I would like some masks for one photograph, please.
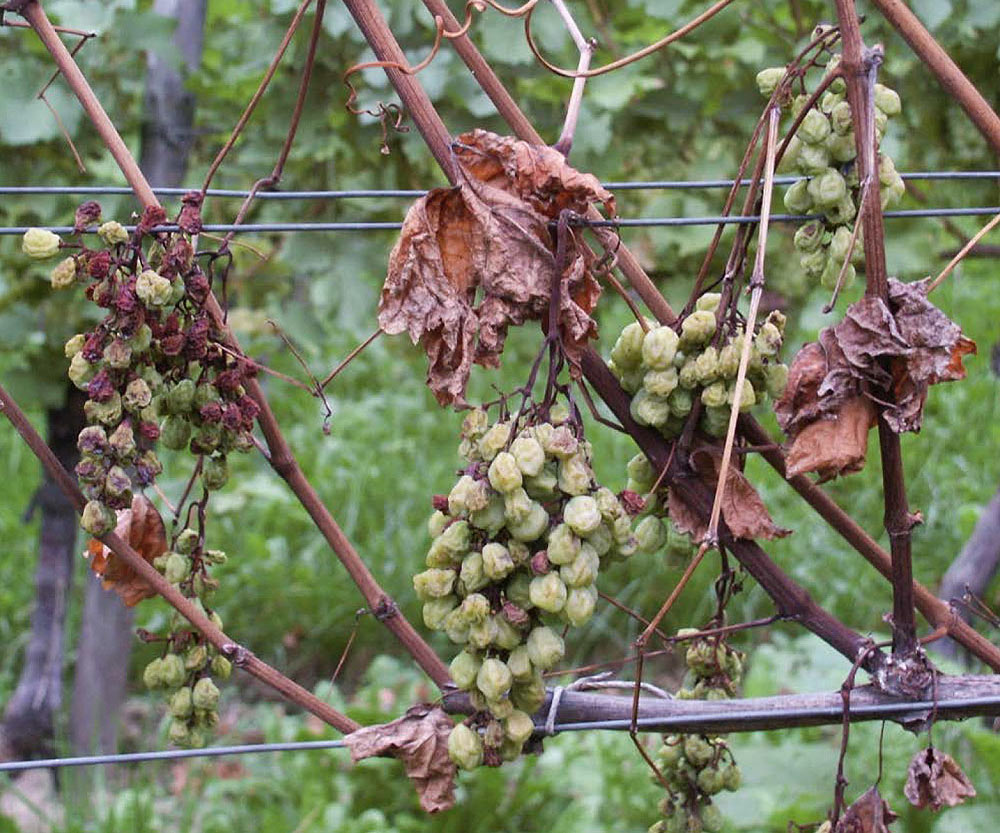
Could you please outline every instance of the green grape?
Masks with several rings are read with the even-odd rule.
[[[836,206],[847,194],[848,190],[846,181],[839,171],[832,168],[828,168],[810,180],[806,188],[814,204],[822,209]]]
[[[756,77],[756,82],[761,95],[769,99],[786,73],[785,67],[772,67],[760,71]]]
[[[814,109],[808,112],[803,119],[796,134],[806,145],[816,145],[824,141],[830,132],[830,122],[823,113],[818,110]]]
[[[788,188],[784,197],[784,205],[787,210],[794,213],[807,213],[812,206],[813,202],[808,189],[808,180],[799,180]]]
[[[680,339],[674,330],[666,326],[658,326],[649,331],[642,343],[641,358],[642,363],[650,368],[664,370],[670,367],[676,353]]]
[[[448,750],[449,756],[454,763],[462,769],[471,770],[476,768],[482,763],[484,750],[482,740],[476,732],[463,724],[457,724],[449,735],[448,744]]]
[[[830,153],[825,144],[803,144],[798,156],[797,162],[800,172],[808,177],[820,174],[830,167]],[[826,118],[821,116],[825,122]]]
[[[567,597],[567,588],[557,572],[551,572],[543,576],[539,576],[532,579],[529,589],[530,600],[534,606],[551,613],[556,613],[564,608]]]

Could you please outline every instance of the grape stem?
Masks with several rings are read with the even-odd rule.
[[[758,244],[753,271],[750,281],[751,299],[744,330],[743,344],[737,373],[729,422],[705,543],[713,547],[718,545],[718,527],[728,476],[744,387],[759,306],[764,286],[764,263],[772,199],[778,124],[780,119],[780,108],[773,104],[769,112],[768,127],[765,143],[765,162],[763,194]]]
[[[848,255],[841,267],[830,301],[822,309],[823,313],[829,313],[834,309],[846,275],[853,258],[854,247],[856,243],[861,226],[861,222],[856,220],[851,232],[848,248]],[[864,180],[860,190],[858,209],[858,216],[862,213],[870,191],[870,177]]]

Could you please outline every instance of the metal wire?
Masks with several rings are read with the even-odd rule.
[[[329,232],[399,230],[402,226],[401,222],[298,222],[230,224],[205,224],[202,229],[207,232],[267,233],[286,232]],[[581,226],[621,228],[634,227],[679,227],[683,226],[747,224],[760,222],[760,215],[717,215],[696,217],[623,218],[614,220],[589,221],[581,218],[572,224]],[[882,215],[888,219],[993,215],[1000,212],[1000,205],[961,208],[936,208],[887,211]],[[823,217],[818,214],[771,214],[771,222],[799,222]],[[30,227],[25,226],[0,227],[0,236],[24,234]],[[43,228],[58,234],[73,234],[73,226],[48,226]],[[156,226],[152,231],[170,232],[179,230],[176,225]],[[124,227],[130,232],[136,228],[132,225]],[[97,233],[93,228],[85,233]]]
[[[256,199],[267,200],[328,200],[362,198],[410,198],[425,195],[425,190],[375,189],[348,190],[263,191],[256,194]],[[128,195],[133,193],[131,188],[122,186],[0,186],[0,195]],[[698,180],[626,181],[603,183],[604,187],[613,190],[683,190],[731,187],[735,181],[731,179]],[[967,180],[1000,179],[1000,171],[919,171],[900,174],[904,180]],[[251,193],[245,190],[227,189],[208,189],[207,196],[227,198],[246,198]],[[155,194],[165,196],[181,196],[197,188],[153,188]],[[775,184],[790,184],[800,178],[795,176],[775,177]],[[744,179],[739,183],[743,186],[749,185],[753,180]]]
[[[201,757],[218,757],[243,754],[341,748],[346,747],[343,740],[325,741],[286,742],[213,747],[198,749],[178,749],[143,752],[42,759],[36,760],[0,762],[0,772],[44,768],[52,768],[131,763]]]
[[[0,772],[32,769],[129,763],[201,757],[218,757],[243,754],[344,748],[344,740],[254,744],[193,749],[184,749],[5,762],[0,763]],[[636,727],[641,730],[683,733],[687,730],[712,731],[713,724],[730,732],[733,723],[769,720],[779,717],[797,721],[816,719],[838,721],[844,712],[841,705],[786,709],[762,708],[641,718],[636,721]],[[974,698],[880,704],[851,704],[850,711],[851,717],[877,719],[922,719],[926,713],[935,712],[940,716],[951,710],[963,710],[993,707],[1000,714],[1000,695]],[[631,729],[632,721],[626,718],[554,724],[554,733],[603,730],[620,731]],[[544,727],[536,726],[536,732],[545,733]]]

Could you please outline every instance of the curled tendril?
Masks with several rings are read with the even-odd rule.
[[[661,39],[640,49],[633,53],[597,68],[581,71],[562,68],[550,63],[541,53],[531,33],[531,20],[536,3],[526,3],[521,14],[524,18],[526,41],[536,60],[552,73],[567,78],[589,78],[608,73],[648,56],[681,38],[720,12],[735,0],[720,0],[678,29]]]
[[[401,133],[409,132],[409,128],[403,126],[404,112],[399,105],[380,102],[372,108],[361,108],[353,106],[359,96],[357,90],[350,80],[351,76],[363,70],[377,68],[392,69],[407,75],[415,75],[428,66],[438,54],[443,39],[453,39],[464,36],[471,28],[475,12],[482,13],[489,7],[506,16],[517,17],[528,15],[540,0],[529,0],[517,8],[506,7],[494,0],[468,0],[465,5],[465,18],[459,29],[451,31],[445,29],[443,17],[434,15],[435,39],[430,52],[422,61],[412,66],[395,61],[375,61],[359,63],[351,67],[344,73],[343,82],[348,89],[348,96],[344,107],[354,115],[371,115],[379,120],[382,131],[381,153],[389,154],[388,135],[390,130]]]

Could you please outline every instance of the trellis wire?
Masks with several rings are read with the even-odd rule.
[[[0,762],[0,772],[34,769],[131,763],[204,757],[220,757],[232,755],[345,748],[344,740],[286,742],[113,754],[32,760]],[[687,714],[670,717],[653,717],[639,718],[634,722],[628,718],[555,724],[553,733],[608,730],[617,731],[629,730],[634,724],[639,730],[682,733],[686,730],[710,731],[713,723],[729,728],[735,721],[763,720],[775,717],[776,710],[772,708],[721,711],[716,714]],[[850,705],[851,716],[872,719],[921,719],[926,712],[944,713],[953,709],[1000,707],[1000,696],[893,703]],[[781,717],[797,721],[816,719],[838,720],[844,712],[841,705],[780,709]],[[547,735],[542,726],[536,726],[536,734]]]
[[[384,198],[412,198],[426,194],[426,190],[378,189],[341,190],[263,191],[256,193],[255,198],[262,200]],[[0,186],[0,195],[129,195],[133,193],[131,188],[123,186]],[[686,190],[731,187],[735,181],[731,179],[626,181],[602,183],[609,190]],[[1000,171],[921,171],[901,173],[903,180],[977,180],[1000,179]],[[208,189],[207,196],[226,198],[245,198],[250,195],[250,191],[229,189]],[[198,188],[164,187],[152,189],[155,194],[165,196],[181,196]],[[774,179],[775,184],[792,184],[800,178],[795,176],[779,176]],[[752,180],[743,178],[740,183],[743,187],[751,184]]]
[[[403,222],[385,221],[362,222],[293,222],[226,224],[204,224],[203,232],[269,233],[284,232],[331,232],[400,230]],[[728,224],[747,224],[760,222],[760,215],[715,215],[717,216],[642,218],[591,221],[580,218],[572,224],[581,226],[622,228],[631,227],[671,227]],[[884,212],[883,216],[889,219],[994,215],[1000,212],[1000,205],[963,208],[910,209]],[[821,214],[770,214],[770,222],[798,222],[822,218]],[[24,234],[30,227],[25,226],[0,227],[0,236]],[[48,230],[58,234],[71,234],[75,229],[71,226],[43,226]],[[180,230],[176,225],[161,225],[150,230],[158,232],[175,232]],[[136,227],[132,225],[124,228],[131,233]],[[89,229],[85,233],[96,233],[96,229]]]

